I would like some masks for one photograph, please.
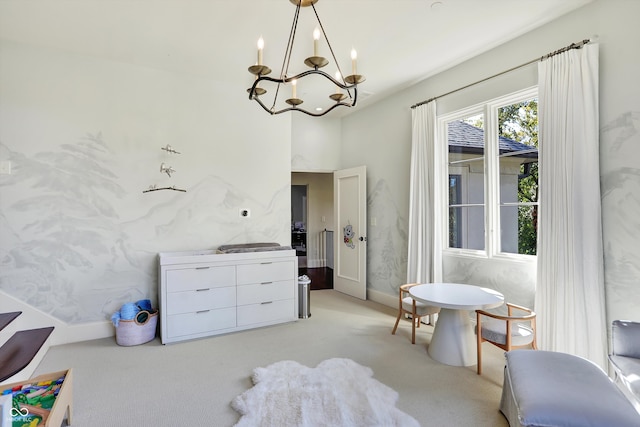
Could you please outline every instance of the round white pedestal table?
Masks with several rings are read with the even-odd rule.
[[[431,306],[436,306],[441,308],[434,330],[432,338],[427,350],[430,357],[441,363],[454,366],[468,366],[477,364],[477,357],[475,345],[475,336],[468,312],[480,309],[489,309],[497,307],[504,303],[504,296],[500,293],[490,289],[472,285],[452,283],[431,283],[423,284],[410,288],[410,294],[415,300]]]

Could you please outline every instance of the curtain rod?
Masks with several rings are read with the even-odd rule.
[[[494,78],[510,72],[526,66],[536,62],[545,60],[554,56],[573,49],[579,49],[590,42],[590,39],[585,39],[579,42],[574,43],[543,56],[511,68],[480,80],[437,96],[428,99],[415,104],[410,107],[413,109],[437,99],[454,93]]]

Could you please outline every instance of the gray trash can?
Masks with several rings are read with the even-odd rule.
[[[308,276],[304,275],[298,277],[298,295],[299,299],[298,303],[299,313],[299,318],[305,319],[311,316],[310,309],[310,287],[311,281]]]

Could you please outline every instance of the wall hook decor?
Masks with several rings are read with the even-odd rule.
[[[149,186],[149,189],[143,191],[143,193],[153,192],[154,191],[169,190],[182,192],[186,192],[186,190],[178,188],[174,186],[166,187],[158,187],[154,185]]]
[[[167,151],[168,153],[175,154],[181,154],[181,153],[175,150],[171,145],[167,144],[165,147],[161,147],[161,149]]]
[[[186,190],[178,188],[175,186],[169,186],[159,187],[155,184],[149,186],[148,190],[143,190],[143,193],[154,192],[152,191],[169,190],[182,192],[186,192]],[[165,173],[171,178],[173,173],[177,172],[173,167],[166,164],[167,163],[162,162],[160,166],[160,173]],[[175,149],[170,145],[168,143],[165,147],[161,147],[161,150],[165,151],[169,154],[182,154]]]
[[[171,176],[171,174],[177,172],[170,166],[166,166],[163,162],[160,166],[160,172],[162,173],[166,173],[170,178]]]

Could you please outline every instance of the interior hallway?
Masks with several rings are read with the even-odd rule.
[[[333,289],[333,269],[327,267],[313,268],[308,268],[299,268],[299,276],[306,275],[311,279],[311,290]]]

